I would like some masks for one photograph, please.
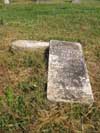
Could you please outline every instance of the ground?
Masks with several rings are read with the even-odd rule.
[[[85,1],[81,4],[75,5],[69,2],[59,3],[60,1],[56,3],[48,4],[35,4],[30,2],[26,4],[23,0],[23,2],[12,2],[12,5],[6,6],[0,3],[0,133],[17,133],[15,132],[23,133],[21,132],[30,133],[81,133],[83,130],[83,133],[99,133],[100,131],[100,92],[100,0],[91,0]],[[11,42],[20,39],[24,39],[39,40],[48,41],[52,39],[71,41],[76,41],[81,43],[83,47],[84,55],[86,62],[89,74],[95,101],[93,105],[72,104],[68,103],[53,103],[47,100],[46,91],[47,82],[47,78],[48,54],[48,50],[42,49],[34,52],[22,51],[17,52],[11,50]]]

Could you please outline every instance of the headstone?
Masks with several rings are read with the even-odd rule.
[[[81,0],[72,0],[72,3],[76,3],[76,4],[81,2],[79,1]]]
[[[4,0],[4,4],[10,4],[10,0]]]
[[[61,41],[56,41],[52,40],[51,42],[50,40],[49,58],[48,75],[47,96],[47,97],[50,101],[61,102],[70,102],[87,103],[87,104],[93,102],[93,96],[89,79],[85,62],[83,56],[82,48],[80,43],[76,43]]]
[[[13,42],[12,43],[12,47],[11,45],[12,49],[17,50],[32,50],[45,47],[49,47],[49,42],[38,41],[26,40],[17,40]]]

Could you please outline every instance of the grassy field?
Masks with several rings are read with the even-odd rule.
[[[67,2],[63,3],[54,4],[34,4],[30,3],[24,4],[15,2],[8,6],[0,5],[0,133],[64,133],[100,133],[100,4],[99,0],[88,0],[88,2],[85,0],[82,4],[76,5]],[[48,50],[42,49],[34,52],[30,51],[23,51],[16,52],[11,50],[11,42],[20,39],[27,39],[48,41],[52,39],[64,40],[69,41],[76,41],[81,43],[83,47],[86,62],[88,69],[95,101],[93,105],[72,104],[64,103],[52,103],[48,101],[46,96],[47,76]]]

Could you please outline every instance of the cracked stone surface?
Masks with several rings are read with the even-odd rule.
[[[82,48],[80,43],[76,43],[61,41],[52,40],[51,42],[50,40],[49,57],[48,76],[47,94],[47,98],[51,101],[60,102],[68,102],[85,103],[89,104],[93,103],[94,100],[91,87],[87,70],[86,65],[84,60]]]

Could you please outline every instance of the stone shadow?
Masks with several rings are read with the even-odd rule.
[[[46,63],[47,78],[48,78],[48,64],[49,64],[49,47],[47,47],[44,52],[44,59]],[[47,94],[47,83],[45,84],[45,88],[44,89]],[[48,81],[47,81],[48,82]]]
[[[48,68],[49,56],[49,48],[50,47],[46,48],[44,54],[44,58],[46,62],[46,69],[48,72]]]

